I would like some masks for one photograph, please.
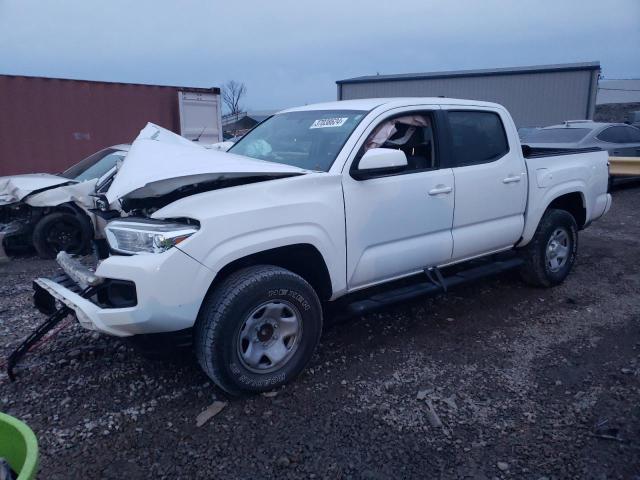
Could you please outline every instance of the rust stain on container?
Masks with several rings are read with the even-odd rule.
[[[98,150],[112,145],[131,142],[148,121],[178,133],[180,128],[178,92],[182,91],[220,93],[218,88],[205,89],[185,87],[145,85],[4,75],[0,75],[0,175],[40,172],[56,173],[65,169]]]

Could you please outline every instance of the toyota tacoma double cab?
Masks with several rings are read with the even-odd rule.
[[[556,286],[567,277],[576,259],[579,231],[609,210],[607,152],[596,150],[535,149],[520,144],[515,124],[506,109],[495,103],[443,98],[400,98],[344,101],[287,109],[265,120],[223,153],[171,139],[171,134],[149,125],[130,147],[127,161],[100,202],[103,213],[118,212],[105,228],[110,253],[92,271],[64,252],[57,257],[66,274],[56,280],[40,278],[35,281],[37,306],[51,314],[54,303],[75,314],[80,324],[88,329],[123,337],[170,332],[190,332],[199,365],[218,386],[230,394],[266,391],[290,382],[306,367],[319,341],[326,311],[339,303],[357,313],[384,304],[436,291],[506,268],[519,268],[525,282],[542,287]]]

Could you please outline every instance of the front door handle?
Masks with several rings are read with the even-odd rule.
[[[447,194],[451,192],[453,190],[452,187],[443,185],[441,184],[430,190],[429,190],[428,194],[432,196],[440,194]]]
[[[521,180],[521,176],[510,176],[503,179],[503,183],[507,184],[510,183],[520,182]]]

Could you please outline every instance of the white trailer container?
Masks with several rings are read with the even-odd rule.
[[[196,140],[204,144],[209,144],[223,141],[221,113],[221,101],[220,94],[212,92],[208,93],[189,91],[179,91],[178,95],[180,122],[180,135],[191,140]]]

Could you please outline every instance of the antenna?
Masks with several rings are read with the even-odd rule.
[[[206,126],[204,126],[201,131],[199,135],[192,141],[196,142],[200,142],[199,141],[206,128]]]

